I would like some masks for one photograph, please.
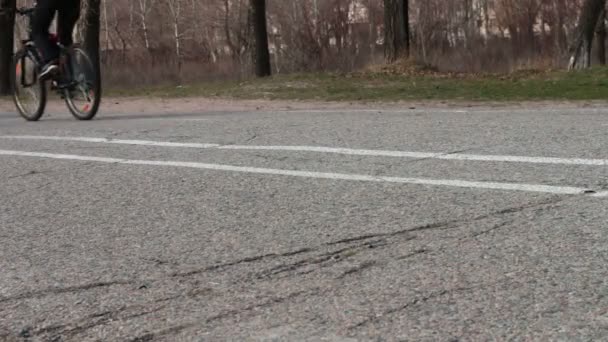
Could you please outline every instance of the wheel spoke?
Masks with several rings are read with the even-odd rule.
[[[71,60],[72,79],[75,85],[67,91],[66,101],[70,110],[75,117],[82,120],[86,120],[90,119],[96,114],[99,102],[99,93],[98,84],[95,73],[90,60],[83,51],[76,49],[73,54]]]
[[[30,93],[30,94],[36,103],[38,100],[38,95],[34,89],[30,87],[29,87],[25,89],[28,91],[26,92]]]
[[[18,111],[26,120],[33,121],[38,120],[43,113],[46,103],[46,88],[36,78],[34,70],[36,62],[26,55],[21,51],[16,54],[14,65],[13,84],[13,94]]]

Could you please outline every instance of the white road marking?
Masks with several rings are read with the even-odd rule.
[[[608,197],[608,191],[602,191],[591,195],[591,197],[604,198]]]
[[[310,146],[266,146],[244,145],[224,145],[209,143],[184,143],[138,140],[130,140],[88,137],[35,136],[27,135],[8,136],[0,136],[0,139],[49,140],[60,141],[71,141],[97,143],[137,145],[164,147],[196,148],[203,149],[280,151],[323,153],[364,156],[389,157],[427,159],[471,161],[494,162],[501,162],[566,165],[593,166],[608,166],[608,159],[559,158],[551,157],[518,156],[506,155],[483,155],[456,153],[449,154],[443,153],[380,150],[358,149]]]
[[[176,117],[172,118],[162,117],[130,117],[112,116],[108,116],[108,118],[113,119],[121,118],[119,119],[122,121],[127,120],[138,121],[142,120],[149,121],[165,121],[165,122],[169,120],[176,121],[209,121],[209,119],[207,118],[194,118]]]
[[[7,139],[41,140],[68,141],[113,144],[138,145],[146,146],[169,147],[196,148],[202,149],[215,148],[219,147],[219,144],[189,143],[161,142],[157,141],[137,140],[114,139],[106,138],[82,137],[72,137],[50,136],[34,136],[24,135],[22,136],[0,136],[0,138]]]
[[[263,168],[192,162],[145,160],[137,160],[117,158],[34,152],[7,150],[0,150],[0,155],[8,156],[29,157],[75,161],[88,161],[104,163],[151,166],[175,167],[257,174],[298,177],[305,178],[337,180],[405,184],[431,186],[438,186],[492,190],[501,190],[568,195],[584,195],[589,189],[565,186],[556,186],[533,184],[482,182],[459,180],[452,180],[394,177],[332,173]]]

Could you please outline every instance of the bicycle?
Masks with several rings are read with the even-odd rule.
[[[51,83],[50,90],[55,91],[64,99],[69,110],[74,117],[79,120],[90,120],[94,118],[98,111],[101,99],[101,84],[98,72],[86,52],[76,44],[69,47],[62,46],[58,41],[57,35],[51,34],[51,40],[60,47],[59,73],[50,79]],[[28,121],[38,121],[44,113],[47,102],[47,83],[39,80],[38,75],[44,63],[40,53],[33,41],[31,23],[35,8],[23,8],[15,10],[17,14],[26,18],[28,38],[21,40],[21,47],[14,55],[11,79],[14,101],[20,115]],[[32,101],[27,101],[30,96]],[[31,106],[29,102],[34,102]]]

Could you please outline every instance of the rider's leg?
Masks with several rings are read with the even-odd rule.
[[[61,0],[58,9],[58,35],[60,44],[66,47],[73,45],[73,35],[74,27],[80,16],[80,0]],[[73,78],[71,67],[70,72],[64,73],[63,77],[59,82],[63,84],[69,84]]]
[[[58,30],[59,40],[62,45],[67,46],[71,46],[73,43],[73,30],[76,23],[80,15],[80,0],[63,0],[59,3],[58,12]]]
[[[49,31],[48,31],[56,11],[56,2],[62,0],[38,0],[33,18],[32,27],[32,31],[35,44],[41,52],[45,64],[42,69],[40,75],[41,78],[47,78],[58,70],[56,63],[59,53],[58,47],[49,40]]]

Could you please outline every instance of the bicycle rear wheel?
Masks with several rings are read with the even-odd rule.
[[[88,56],[85,51],[80,48],[73,48],[69,58],[69,65],[72,81],[71,85],[63,90],[66,103],[68,108],[74,117],[80,120],[90,120],[94,118],[98,111],[101,100],[101,86],[100,77],[90,58]]]
[[[38,121],[43,114],[46,106],[47,98],[47,91],[44,82],[39,82],[37,68],[37,63],[31,51],[25,49],[17,52],[13,60],[13,65],[11,75],[11,83],[13,94],[13,99],[19,113],[22,117],[28,121]]]

